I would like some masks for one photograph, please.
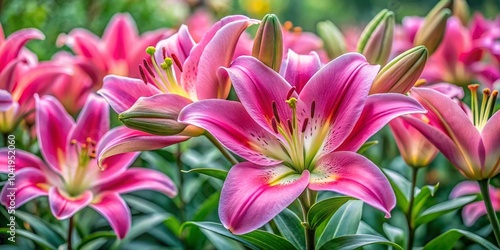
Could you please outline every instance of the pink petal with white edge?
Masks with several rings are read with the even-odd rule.
[[[102,98],[94,94],[90,94],[87,99],[85,104],[77,119],[76,125],[73,129],[68,139],[73,140],[74,139],[81,143],[86,144],[87,137],[95,141],[95,142],[99,141],[104,134],[108,131],[110,126],[109,121],[109,107],[107,102]]]
[[[450,198],[456,198],[462,196],[475,194],[479,194],[481,192],[478,183],[473,181],[464,181],[455,186],[450,194]]]
[[[309,189],[317,191],[323,191],[327,190],[354,197],[361,200],[386,214],[386,218],[390,218],[390,212],[394,207],[396,203],[395,195],[387,178],[378,167],[365,157],[352,152],[334,152],[320,158],[316,163],[314,169],[311,174]]]
[[[311,125],[306,132],[311,135],[305,141],[306,148],[310,148],[311,153],[319,152],[319,155],[326,154],[336,149],[347,137],[355,125],[361,114],[367,98],[370,87],[377,74],[380,67],[378,66],[369,65],[366,60],[361,54],[355,53],[348,53],[338,57],[326,65],[312,77],[303,89],[299,96],[299,100],[304,103],[303,112],[298,114],[300,119],[308,118]],[[313,101],[315,103],[314,112],[314,116],[311,115]],[[320,149],[318,145],[323,142]]]
[[[287,60],[280,73],[291,85],[296,87],[297,94],[298,92],[299,94],[305,85],[316,72],[320,70],[321,66],[320,58],[316,52],[311,52],[307,55],[300,55],[296,53],[292,50],[289,50]]]
[[[46,177],[42,171],[38,169],[28,167],[20,170],[17,170],[15,178],[15,185],[11,186],[9,181],[5,184],[0,195],[2,205],[7,207],[11,206],[12,196],[14,199],[15,207],[17,208],[21,206],[27,202],[35,198],[42,196],[46,196],[48,194],[48,190],[44,187],[48,187],[48,181]],[[10,188],[17,188],[14,190],[10,190]],[[13,191],[14,195],[11,195]]]
[[[45,96],[41,98],[36,98],[37,102],[36,109],[36,119],[37,121],[36,126],[41,152],[45,160],[55,173],[62,173],[64,164],[66,160],[66,153],[68,138],[70,132],[74,125],[73,119],[65,110],[58,100],[57,100],[51,96]]]
[[[171,179],[164,174],[158,171],[144,168],[130,168],[120,175],[113,179],[103,184],[98,188],[103,191],[111,191],[119,193],[127,193],[136,191],[141,190],[154,190],[165,194],[170,197],[174,197],[177,193],[177,189],[175,185]]]
[[[121,113],[128,109],[141,97],[147,97],[162,93],[152,84],[145,84],[142,80],[131,78],[112,75],[109,75],[104,78],[103,83],[104,81],[103,87],[97,92],[102,96],[103,96],[110,105],[117,113]]]
[[[184,141],[190,138],[185,136],[158,136],[146,133],[141,131],[133,130],[123,126],[117,127],[109,131],[101,140],[97,146],[97,158],[101,167],[105,169],[106,167],[104,160],[109,157],[120,154],[132,152],[159,149]]]
[[[485,178],[491,178],[497,175],[500,171],[500,141],[498,137],[500,134],[500,111],[497,111],[487,122],[482,131],[481,134],[485,149],[486,159],[483,172]]]
[[[0,88],[0,112],[7,111],[12,105],[13,104],[13,100],[11,94],[5,90],[1,90]]]
[[[273,101],[279,116],[275,117],[278,124],[287,124],[287,120],[292,120],[292,110],[286,102],[288,93],[293,88],[288,82],[273,70],[254,57],[246,56],[241,56],[234,61],[230,68],[225,69],[231,79],[234,88],[241,102],[251,117],[256,122],[270,133],[274,134],[271,121],[275,114],[273,111]],[[294,91],[290,96],[297,98],[297,93]]]
[[[139,156],[140,152],[131,152],[127,153],[123,153],[116,155],[111,156],[104,159],[100,165],[105,166],[105,169],[99,170],[97,180],[94,180],[93,187],[95,187],[114,179],[118,176],[124,173],[127,169],[129,167],[133,164],[137,157]]]
[[[373,135],[385,126],[388,122],[397,117],[402,115],[416,113],[424,113],[427,111],[415,100],[405,95],[392,93],[387,93],[385,94],[376,94],[368,96],[364,107],[360,117],[353,129],[347,138],[338,149],[340,151],[356,151]]]
[[[133,43],[135,43],[138,38],[138,33],[136,25],[132,17],[127,13],[118,13],[120,14],[115,14],[109,22],[104,32],[103,37],[104,44],[106,49],[114,59],[127,59],[127,55],[130,47],[137,45]]]
[[[259,228],[272,219],[299,197],[302,192],[306,189],[309,181],[309,173],[306,169],[302,174],[297,174],[294,170],[282,165],[278,165],[270,167],[264,167],[247,162],[243,162],[232,167],[228,174],[221,192],[221,196],[219,206],[219,216],[223,225],[234,234],[242,234],[250,232]]]
[[[230,87],[229,81],[219,82],[216,73],[218,68],[222,66],[227,67],[231,63],[236,45],[242,32],[250,25],[257,23],[257,21],[243,16],[236,15],[225,17],[213,25],[211,29],[207,32],[199,43],[191,50],[190,55],[186,60],[183,66],[184,70],[182,74],[181,81],[184,87],[190,92],[194,89],[199,100],[205,99],[216,98],[225,99],[229,93]]]
[[[0,47],[0,71],[2,71],[7,64],[14,59],[20,54],[21,50],[26,43],[32,39],[36,39],[43,40],[45,37],[42,32],[36,29],[31,28],[27,29],[23,29],[13,33],[8,37]]]
[[[240,102],[212,99],[210,100],[204,100],[196,102],[185,107],[179,116],[179,121],[205,129],[220,141],[226,147],[240,156],[256,164],[268,166],[280,163],[282,159],[286,159],[286,153],[282,150],[276,137],[271,134],[260,126],[250,117]]]
[[[82,56],[91,60],[95,67],[96,67],[100,70],[106,70],[107,62],[112,58],[106,58],[106,55],[102,54],[101,41],[99,37],[89,31],[84,29],[77,28],[73,30],[67,35],[61,34],[58,38],[57,44],[65,44],[69,47],[78,55]]]
[[[112,228],[117,235],[119,239],[123,239],[128,232],[131,226],[131,214],[130,210],[125,202],[118,193],[112,192],[105,192],[98,195],[90,205],[90,207],[99,212],[110,224]]]
[[[470,227],[471,226],[482,216],[487,214],[486,208],[484,203],[483,201],[479,201],[467,205],[463,208],[462,213],[462,217],[465,225]]]
[[[92,192],[87,190],[81,194],[77,197],[69,197],[65,194],[62,194],[58,187],[52,187],[49,191],[49,200],[50,208],[54,216],[59,220],[63,220],[68,218],[72,216],[85,207],[89,205],[93,198]]]
[[[0,173],[8,173],[9,162],[9,157],[15,156],[15,167],[16,171],[26,168],[33,168],[41,170],[46,170],[47,168],[41,159],[37,156],[33,154],[20,149],[16,149],[14,155],[13,151],[6,148],[0,148]]]

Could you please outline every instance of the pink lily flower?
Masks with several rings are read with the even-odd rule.
[[[78,28],[73,30],[68,34],[61,34],[58,38],[57,43],[59,46],[66,45],[72,49],[75,54],[86,59],[88,63],[87,68],[89,74],[95,79],[97,79],[94,88],[96,90],[100,89],[102,85],[102,80],[105,75],[112,74],[135,77],[141,77],[137,67],[143,59],[144,48],[151,45],[155,44],[159,41],[170,36],[173,32],[169,29],[160,29],[139,35],[136,25],[131,15],[127,13],[121,13],[113,16],[106,28],[101,39],[87,30]]]
[[[377,94],[368,96],[369,90],[380,66],[368,65],[364,56],[354,53],[341,56],[321,68],[319,57],[313,52],[308,60],[295,60],[291,51],[283,77],[253,57],[241,57],[235,60],[230,68],[223,68],[221,72],[228,75],[241,102],[213,99],[196,102],[184,108],[178,120],[205,129],[213,135],[226,147],[249,162],[239,163],[232,167],[223,186],[219,208],[219,216],[224,226],[235,234],[243,234],[261,227],[288,206],[307,189],[314,191],[328,190],[355,197],[382,211],[389,217],[391,209],[395,206],[395,198],[388,181],[379,168],[363,156],[355,153],[367,139],[393,118],[402,114],[424,111],[415,100],[400,94]]]
[[[141,168],[133,168],[127,169],[137,157],[139,153],[128,153],[106,159],[103,164],[107,166],[104,170],[99,170],[95,156],[108,146],[111,141],[119,139],[123,134],[130,133],[140,138],[143,133],[119,127],[109,131],[109,108],[105,100],[91,94],[76,122],[66,112],[62,106],[55,98],[48,96],[37,99],[37,131],[41,152],[45,162],[31,153],[20,150],[16,151],[16,208],[35,198],[42,196],[48,196],[51,212],[57,219],[62,220],[69,218],[82,209],[89,206],[106,218],[119,238],[123,238],[127,233],[130,227],[131,219],[130,211],[120,194],[147,189],[158,191],[172,197],[176,195],[176,188],[174,184],[168,177],[161,173],[153,170]],[[10,170],[7,161],[7,149],[3,147],[0,151],[2,158],[0,165],[0,171],[7,174]],[[9,186],[5,185],[0,196],[0,202],[7,207],[10,205]],[[170,137],[170,144],[182,141],[182,137]]]
[[[152,65],[146,62],[139,68],[142,73],[142,80],[111,75],[104,78],[104,86],[99,92],[109,103],[114,110],[121,115],[122,120],[130,117],[143,124],[147,132],[164,135],[163,129],[167,129],[168,134],[181,134],[189,136],[197,136],[205,131],[198,128],[177,123],[177,117],[180,110],[190,103],[203,99],[216,98],[224,99],[228,96],[230,88],[230,82],[226,79],[219,80],[216,73],[219,66],[229,66],[232,60],[234,49],[240,35],[248,26],[256,23],[258,21],[242,16],[228,16],[218,22],[208,31],[200,42],[195,44],[185,25],[181,26],[177,33],[157,44],[156,49],[152,48],[148,49],[151,54]],[[151,134],[147,140],[163,137]],[[152,114],[150,119],[143,119],[146,114]],[[152,148],[160,145],[151,142]],[[151,131],[151,127],[161,129]],[[165,119],[157,119],[165,116],[169,117]]]
[[[33,29],[23,29],[12,34],[7,38],[4,37],[3,30],[0,25],[0,97],[1,101],[0,110],[0,132],[5,133],[11,132],[16,128],[18,123],[28,115],[34,109],[33,95],[36,93],[44,93],[55,79],[63,74],[67,74],[69,70],[59,67],[55,67],[47,63],[38,64],[35,56],[23,47],[28,41],[35,39],[44,39],[44,35],[39,30]]]
[[[487,214],[487,211],[484,202],[478,201],[467,205],[463,208],[462,212],[462,216],[465,226],[471,226],[482,216]],[[449,198],[456,198],[462,196],[481,193],[480,188],[477,182],[465,181],[458,184],[452,191]],[[500,211],[500,189],[489,185],[489,193],[493,208],[496,212]]]
[[[478,104],[477,92],[478,85],[469,86],[472,93],[472,109],[464,109],[453,100],[441,93],[431,89],[421,88],[416,88],[412,89],[412,96],[420,102],[428,111],[426,115],[429,121],[425,122],[410,116],[406,116],[400,117],[414,127],[439,149],[443,154],[458,170],[463,175],[467,178],[473,180],[482,180],[491,178],[497,175],[500,171],[500,142],[498,138],[500,127],[500,112],[493,113],[493,107],[498,94],[497,90],[491,91],[485,88],[482,103],[484,105]]]

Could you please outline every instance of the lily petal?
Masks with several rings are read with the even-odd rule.
[[[182,83],[189,92],[195,90],[199,100],[205,99],[216,98],[225,99],[229,93],[230,85],[229,81],[219,82],[216,73],[218,68],[222,66],[227,67],[231,63],[236,45],[240,36],[246,28],[252,24],[257,23],[257,21],[240,15],[226,17],[214,24],[210,30],[206,33],[202,39],[191,51],[183,66],[184,70],[181,79]]]
[[[462,217],[465,225],[467,226],[471,226],[482,216],[487,214],[487,211],[483,201],[477,201],[479,202],[474,202],[465,206],[462,211]]]
[[[386,218],[390,218],[390,211],[394,208],[396,201],[394,193],[388,180],[379,168],[368,159],[360,155],[353,152],[333,152],[320,158],[311,174],[309,189],[317,191],[329,190],[357,198],[382,211],[386,214]]]
[[[128,109],[141,97],[146,97],[161,93],[158,89],[151,84],[145,84],[142,80],[131,78],[112,75],[109,75],[104,78],[103,83],[104,81],[103,87],[97,92],[102,96],[103,96],[110,105],[117,113],[121,113]]]
[[[93,198],[93,195],[91,191],[87,190],[77,197],[67,197],[67,195],[61,193],[58,187],[52,187],[49,191],[49,200],[50,208],[54,216],[59,220],[63,220],[68,218],[72,216],[85,207],[89,205]]]
[[[356,151],[373,135],[377,132],[391,120],[401,115],[415,113],[425,113],[425,109],[414,99],[401,94],[389,93],[385,93],[383,94],[375,94],[368,96],[364,107],[362,113],[348,137],[338,149],[340,151]]]
[[[497,111],[487,122],[482,131],[481,134],[485,149],[486,160],[484,167],[484,174],[490,178],[496,176],[500,171],[500,140],[497,138],[500,133],[500,111]]]
[[[47,168],[46,166],[40,158],[33,154],[20,149],[16,149],[14,156],[13,151],[6,148],[0,148],[0,173],[8,173],[8,166],[13,164],[9,164],[9,157],[15,156],[15,167],[16,171],[26,168],[33,168],[41,170],[46,170]]]
[[[82,110],[77,119],[76,125],[70,133],[69,140],[75,139],[81,143],[85,144],[88,137],[95,141],[99,141],[104,134],[109,130],[109,107],[107,102],[102,98],[94,94],[90,94]]]
[[[48,194],[48,190],[45,188],[48,184],[47,183],[48,181],[44,174],[41,170],[34,168],[28,167],[20,170],[17,170],[15,178],[15,185],[11,186],[9,181],[5,184],[0,195],[2,205],[7,207],[11,206],[11,201],[14,201],[15,207],[17,208],[21,206],[27,202],[33,199],[41,196],[45,196]],[[10,190],[10,188],[15,188],[15,190]]]
[[[234,88],[241,102],[250,116],[256,122],[270,133],[274,134],[271,121],[274,116],[278,123],[286,124],[286,120],[292,120],[292,114],[291,109],[286,102],[288,93],[293,87],[277,73],[257,59],[249,56],[241,56],[234,61],[230,68],[225,69],[231,79]],[[273,112],[273,101],[275,104],[278,117],[275,117],[275,112]],[[296,92],[293,92],[291,96],[297,98]]]
[[[36,29],[31,28],[27,29],[23,29],[13,33],[6,39],[0,48],[0,71],[2,71],[6,65],[19,55],[23,47],[29,40],[36,39],[43,40],[45,37],[42,32]]]
[[[114,15],[107,26],[105,32],[104,30],[103,39],[105,46],[109,51],[111,56],[115,59],[126,59],[128,53],[126,52],[131,48],[129,47],[135,46],[134,42],[138,39],[138,31],[135,23],[132,17],[127,13],[120,13]]]
[[[243,162],[233,166],[229,172],[221,192],[221,196],[219,206],[219,216],[223,225],[234,234],[243,234],[254,230],[262,226],[273,218],[293,202],[307,187],[309,180],[309,173],[307,170],[300,174],[295,173],[292,169],[282,165],[278,165],[270,167],[264,167],[247,162]]]
[[[142,168],[130,168],[116,178],[111,179],[110,181],[102,184],[98,189],[105,191],[111,191],[119,193],[127,193],[136,191],[141,190],[154,190],[165,194],[170,197],[174,197],[177,193],[177,189],[175,185],[171,179],[164,174],[158,171],[150,169]]]
[[[361,114],[366,101],[370,87],[378,72],[380,66],[373,66],[368,64],[366,60],[361,54],[355,53],[349,53],[338,57],[326,65],[311,78],[300,94],[299,99],[308,107],[304,107],[305,112],[299,114],[303,119],[308,118],[313,126],[309,126],[308,132],[313,136],[308,136],[305,142],[306,147],[310,148],[312,153],[319,152],[319,156],[333,151],[345,140],[354,127]],[[315,103],[314,118],[311,113],[313,102]],[[320,145],[322,141],[324,145]]]
[[[74,125],[74,122],[71,116],[66,112],[61,104],[54,98],[50,96],[45,96],[41,98],[37,98],[36,117],[37,122],[36,125],[37,133],[41,152],[45,160],[54,172],[58,173],[62,173],[66,155],[68,136]]]
[[[73,50],[75,54],[80,55],[92,61],[92,62],[96,67],[98,69],[105,69],[108,61],[112,58],[107,58],[101,51],[100,38],[94,34],[84,29],[76,28],[71,31],[68,35],[62,34],[58,36],[57,43],[60,45],[65,44]]]
[[[106,168],[104,160],[109,157],[116,155],[130,152],[151,150],[163,148],[189,139],[189,137],[183,136],[158,136],[146,133],[141,131],[133,130],[123,126],[121,126],[113,129],[106,133],[97,146],[97,158],[101,167],[105,169]]]
[[[11,94],[5,90],[0,89],[0,112],[7,111],[13,104],[13,100]]]
[[[93,184],[93,186],[98,186],[104,183],[114,179],[125,172],[129,166],[131,166],[137,158],[141,152],[131,152],[127,153],[123,153],[116,155],[111,156],[103,159],[101,165],[106,167],[100,170],[99,170],[97,179]]]
[[[130,210],[125,202],[118,193],[112,192],[105,192],[98,195],[90,205],[90,207],[99,212],[110,224],[112,228],[117,235],[119,239],[123,239],[129,231],[131,224],[131,214]]]
[[[300,93],[305,85],[316,72],[320,70],[321,66],[320,58],[316,52],[311,52],[307,55],[300,55],[291,50],[288,51],[288,56],[283,66],[280,74],[285,78],[287,82],[296,87],[297,93]]]
[[[193,103],[185,107],[179,116],[179,121],[205,129],[215,137],[226,147],[238,155],[254,163],[265,166],[274,165],[282,162],[275,159],[286,159],[286,155],[282,150],[276,138],[260,126],[250,117],[240,102],[212,99],[210,100],[204,100]]]
[[[464,181],[455,186],[450,194],[450,198],[456,198],[462,196],[473,194],[477,194],[481,193],[480,187],[479,186],[477,182],[469,181]],[[490,188],[490,192],[493,191]]]

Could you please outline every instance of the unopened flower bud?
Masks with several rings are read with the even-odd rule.
[[[183,107],[191,102],[187,99],[179,96],[169,95],[156,95],[156,96],[144,98],[139,98],[134,105],[127,110],[119,114],[119,118],[127,127],[153,134],[160,135],[173,135],[178,134],[186,128],[186,124],[181,124],[177,122],[179,112],[181,111]],[[176,104],[174,105],[160,105],[165,103],[166,98],[176,98],[180,100],[171,100],[169,101]]]
[[[279,20],[276,15],[272,14],[267,14],[262,20],[259,27],[255,37],[252,51],[252,55],[277,72],[279,72],[283,56],[283,37],[281,27]]]
[[[381,93],[407,93],[412,88],[419,78],[425,66],[428,55],[427,49],[423,46],[419,46],[406,51],[395,58],[382,68],[376,77],[370,91],[370,94]]]
[[[377,64],[384,65],[387,63],[392,47],[393,38],[395,22],[394,13],[385,9],[384,9],[371,20],[362,33],[357,46],[357,51],[365,56],[367,60],[370,64]]]
[[[464,0],[453,0],[453,4],[452,11],[453,15],[459,18],[462,24],[462,25],[466,26],[468,24],[470,17],[470,10],[468,5],[466,1]]]
[[[426,17],[424,22],[417,32],[415,36],[414,43],[415,46],[420,45],[425,45],[430,55],[438,48],[444,36],[446,28],[447,20],[451,15],[450,9],[442,8],[439,12],[435,12],[436,6]]]
[[[347,52],[345,43],[345,39],[343,35],[339,29],[330,21],[325,21],[317,23],[317,31],[319,35],[323,42],[323,46],[328,55],[331,60]]]

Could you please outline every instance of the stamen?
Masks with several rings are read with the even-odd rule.
[[[139,70],[141,78],[146,85],[147,85],[147,80],[143,69],[141,65],[139,65]]]
[[[164,47],[162,47],[162,54],[163,58],[164,58],[168,57],[166,55],[166,48]]]
[[[272,105],[273,113],[277,123],[280,123],[279,112],[278,114],[277,106],[275,101],[272,101]]]
[[[479,121],[478,98],[477,100],[477,90],[479,86],[479,84],[470,84],[472,85],[468,85],[468,87],[471,92],[471,108],[473,115],[473,121],[474,125],[478,125]]]
[[[302,32],[302,28],[298,26],[293,28],[293,32],[299,34]]]
[[[293,87],[288,91],[287,96],[286,100],[287,98],[287,100],[290,99],[293,93],[296,89],[297,88]]]
[[[174,62],[179,69],[181,73],[182,71],[183,73],[182,63],[181,65],[180,61],[176,55],[172,53],[171,56]]]
[[[277,134],[278,134],[278,130],[277,123],[275,118],[274,116],[271,120],[271,124],[274,132]]]
[[[489,97],[491,93],[490,89],[486,88],[483,91],[483,95],[482,102],[480,110],[480,114],[479,119],[480,126],[482,126],[483,122],[485,122],[487,119],[486,108]]]
[[[303,121],[301,132],[304,133],[306,129],[308,124],[309,118],[305,118],[304,123]]]
[[[152,56],[153,56],[156,51],[155,47],[151,46],[148,46],[146,49],[146,53]]]
[[[311,119],[314,118],[315,108],[315,101],[313,101],[311,105],[311,110],[310,115],[311,113]]]
[[[90,144],[92,141],[93,140],[89,137],[87,137],[86,140],[86,142]]]
[[[292,122],[289,120],[287,120],[288,127],[290,132],[294,131],[293,130]]]
[[[283,25],[283,28],[286,30],[291,30],[293,26],[293,23],[290,21],[285,21]]]
[[[149,73],[151,77],[155,78],[155,73],[154,75],[153,71],[150,66],[146,59],[143,59],[143,64],[147,71]]]
[[[75,139],[73,139],[70,141],[71,145],[76,145],[77,144],[77,140]]]

